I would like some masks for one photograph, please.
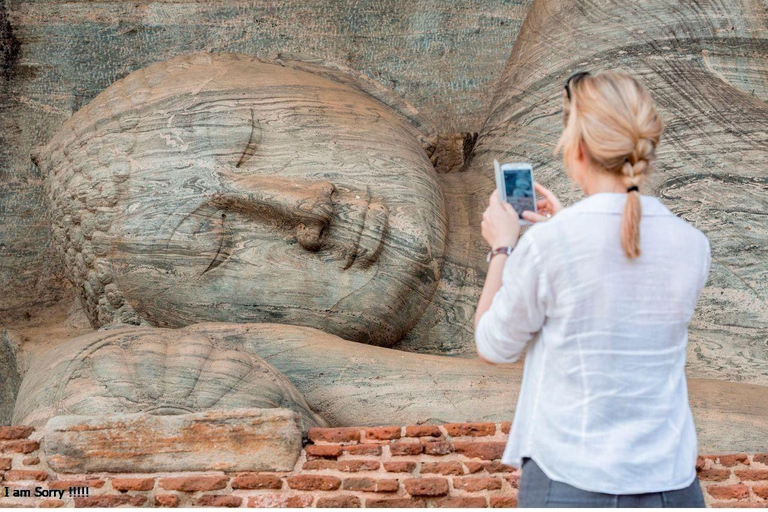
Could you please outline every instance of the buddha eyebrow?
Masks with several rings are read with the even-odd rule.
[[[253,157],[261,141],[262,135],[259,122],[256,118],[254,109],[250,108],[250,132],[248,140],[245,145],[239,160],[235,167],[239,168]]]

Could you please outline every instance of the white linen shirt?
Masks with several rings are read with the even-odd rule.
[[[696,477],[697,438],[688,398],[685,372],[687,327],[710,270],[710,245],[705,235],[670,212],[657,198],[641,195],[642,215],[640,226],[641,256],[634,260],[627,259],[620,244],[620,228],[626,193],[599,193],[564,209],[548,221],[534,225],[523,235],[503,268],[502,286],[478,324],[475,335],[478,352],[493,363],[515,363],[529,343],[514,419],[502,462],[519,468],[523,457],[532,457],[549,478],[584,490],[614,494],[630,494],[665,491],[688,487]]]

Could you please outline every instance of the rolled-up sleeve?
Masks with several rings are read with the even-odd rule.
[[[475,332],[475,339],[478,352],[484,359],[494,363],[511,363],[517,361],[528,343],[540,330],[544,322],[547,298],[547,285],[539,254],[530,236],[523,236],[506,262],[502,274],[502,285],[494,297],[489,310],[484,313],[478,323]]]

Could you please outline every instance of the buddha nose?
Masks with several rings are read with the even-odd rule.
[[[229,173],[227,191],[214,198],[213,203],[228,209],[238,210],[246,214],[273,221],[295,231],[296,240],[306,250],[316,252],[322,248],[326,233],[334,216],[333,196],[337,189],[332,183],[325,181],[315,182],[297,181],[271,176],[237,175]]]
[[[322,182],[311,185],[309,199],[303,201],[300,205],[300,209],[307,214],[304,221],[298,224],[296,228],[296,235],[298,243],[306,250],[316,252],[321,248],[325,233],[333,217],[334,211],[332,196],[336,190],[335,186],[329,182]]]

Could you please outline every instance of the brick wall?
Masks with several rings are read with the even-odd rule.
[[[0,506],[19,505],[97,507],[128,506],[319,507],[509,507],[516,505],[519,471],[499,463],[509,428],[509,423],[470,423],[426,426],[314,429],[293,471],[288,473],[225,473],[221,472],[133,475],[104,474],[92,475],[58,475],[49,471],[39,446],[39,434],[29,427],[0,427]],[[705,455],[699,458],[697,467],[708,505],[718,507],[768,507],[768,453],[749,454]],[[48,497],[4,498],[5,487],[12,489],[64,489],[64,500]],[[69,497],[69,487],[89,487],[88,496]]]

